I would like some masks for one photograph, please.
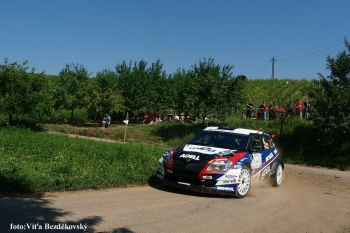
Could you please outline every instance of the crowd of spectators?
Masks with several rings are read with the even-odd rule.
[[[276,120],[279,113],[283,114],[287,114],[288,117],[297,117],[301,119],[308,119],[309,115],[310,105],[308,98],[306,98],[302,103],[300,99],[294,102],[291,99],[285,107],[278,106],[276,102],[270,102],[268,106],[265,100],[264,100],[257,105],[256,109],[251,99],[246,105],[246,114],[242,113],[242,119],[247,119],[258,120],[258,119],[266,121],[267,120]]]
[[[308,119],[309,115],[310,105],[307,98],[302,102],[300,99],[295,102],[291,101],[284,107],[280,107],[275,101],[268,104],[265,99],[261,102],[255,107],[251,99],[246,105],[246,115],[243,111],[241,117],[242,119],[263,120],[263,121],[270,120],[276,120],[279,114],[285,114],[289,117],[297,117],[301,119]],[[225,121],[225,117],[223,113],[208,116],[204,115],[194,115],[190,116],[183,113],[179,114],[175,112],[167,114],[168,113],[153,113],[150,111],[142,112],[136,116],[131,110],[128,114],[127,120],[128,124],[136,124],[134,123],[151,125],[166,121],[179,122],[194,123],[192,124],[200,123],[204,124],[208,119],[208,118],[213,120],[216,122],[221,122]],[[107,113],[102,122],[102,127],[106,128],[111,124],[111,119]],[[121,116],[121,121],[125,123],[125,117]]]

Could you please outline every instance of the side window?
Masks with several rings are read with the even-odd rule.
[[[264,150],[267,150],[272,149],[272,142],[270,138],[266,136],[263,136],[262,138]]]
[[[260,135],[256,134],[252,134],[251,137],[251,139],[249,147],[250,150],[259,151],[263,150],[262,147],[263,149],[262,145]]]

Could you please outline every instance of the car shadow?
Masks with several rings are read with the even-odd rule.
[[[157,182],[153,177],[152,175],[152,180],[150,177],[149,182],[149,186],[157,190],[172,193],[179,194],[189,196],[199,197],[206,198],[210,198],[229,199],[238,199],[238,197],[226,195],[215,194],[211,194],[198,192],[182,189],[177,188],[169,186],[167,186]]]

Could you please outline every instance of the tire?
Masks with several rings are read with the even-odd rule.
[[[283,178],[283,168],[281,163],[279,163],[277,167],[276,171],[271,177],[271,182],[272,186],[277,187],[281,185]]]
[[[243,166],[243,167],[240,173],[239,178],[239,183],[237,187],[237,196],[240,198],[244,198],[248,192],[250,187],[251,181],[251,177],[250,170],[247,166]]]

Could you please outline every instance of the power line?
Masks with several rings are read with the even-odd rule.
[[[345,49],[337,49],[339,50],[335,50],[327,53],[319,54],[314,56],[310,56],[313,54],[306,55],[299,57],[287,59],[281,59],[278,61],[286,61],[299,60],[308,59],[321,56],[328,55],[330,53],[339,52]]]
[[[257,75],[256,79],[259,78],[257,77],[261,75],[261,74],[266,68],[269,63],[269,61],[268,61],[262,71]]]
[[[329,47],[316,51],[317,52],[308,53],[308,54],[297,57],[288,58],[284,59],[279,59],[279,61],[288,61],[299,60],[308,59],[321,56],[327,55],[331,53],[338,52],[339,52],[345,49],[339,49],[331,51],[326,53],[318,54],[319,53],[328,50],[337,46],[344,43],[343,41],[348,38],[350,37],[350,36],[347,36],[343,38],[345,39],[341,39],[328,43],[309,49],[303,50],[301,51],[288,54],[276,56],[277,57],[284,57],[288,56],[302,53],[320,48],[325,47],[323,46],[327,46]],[[274,56],[272,59],[268,61],[272,61],[272,74],[271,78],[274,79],[274,63],[277,61]],[[263,70],[260,72],[258,76],[265,70],[269,62],[265,65],[265,66]],[[333,45],[332,46],[328,46],[329,45]],[[338,42],[341,41],[343,42]]]
[[[275,57],[283,57],[292,55],[302,53],[313,50],[319,48],[332,44],[336,43],[337,42],[340,42],[338,43],[332,46],[322,50],[321,50],[317,52],[328,50],[326,49],[332,48],[338,45],[343,44],[344,39],[346,39],[350,36],[348,36],[343,39],[341,39],[328,43],[312,48],[296,52],[288,54],[283,55],[279,55]],[[343,41],[341,42],[338,41]],[[315,53],[317,53],[316,51]]]

